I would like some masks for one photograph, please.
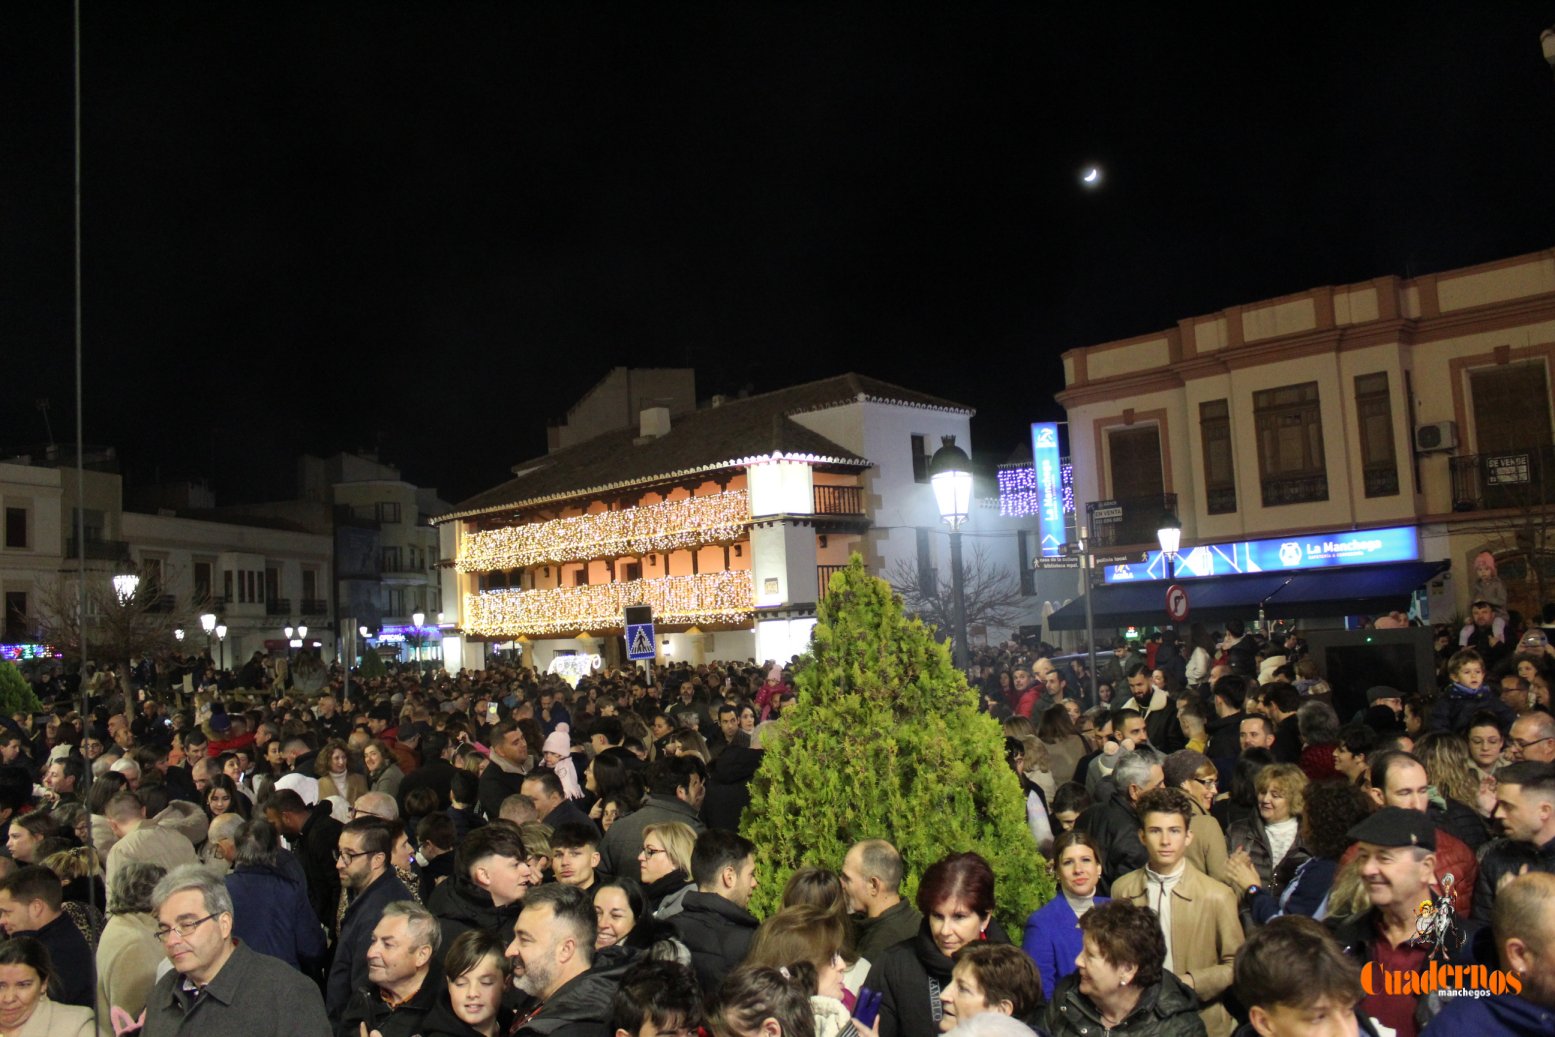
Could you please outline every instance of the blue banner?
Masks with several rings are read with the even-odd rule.
[[[1235,574],[1294,570],[1420,560],[1417,532],[1414,527],[1389,528],[1200,546],[1178,553],[1174,577],[1179,580]],[[1165,560],[1160,551],[1149,551],[1144,562],[1105,566],[1104,583],[1167,579]]]
[[[1039,525],[1040,554],[1045,557],[1061,556],[1067,540],[1065,524],[1061,461],[1057,423],[1033,423],[1031,427]]]

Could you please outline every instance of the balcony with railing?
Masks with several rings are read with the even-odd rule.
[[[310,598],[303,598],[301,602],[300,611],[303,616],[323,616],[328,614],[328,607],[326,599]]]
[[[599,632],[621,628],[626,606],[644,604],[652,607],[655,620],[667,626],[747,623],[754,608],[754,581],[750,570],[734,570],[541,590],[494,590],[464,596],[464,629],[469,634],[497,639],[585,631]]]
[[[818,484],[813,487],[813,503],[814,513],[818,515],[861,516],[865,514],[863,488],[859,486],[849,485],[832,485]]]
[[[834,574],[846,568],[846,565],[817,565],[818,599],[825,596],[828,590],[830,580]]]
[[[1091,526],[1091,542],[1096,549],[1155,544],[1162,517],[1168,513],[1177,515],[1177,496],[1173,493],[1096,502],[1086,506]]]
[[[84,542],[86,560],[116,561],[127,561],[130,557],[129,544],[123,541],[101,539],[88,536]],[[82,543],[74,537],[67,539],[67,557],[73,559],[82,558]]]
[[[265,603],[266,607],[266,614],[272,616],[287,616],[291,614],[291,602],[289,598],[268,598]]]
[[[1547,444],[1494,453],[1456,456],[1450,459],[1454,510],[1459,512],[1504,509],[1525,509],[1555,504],[1555,446]]]

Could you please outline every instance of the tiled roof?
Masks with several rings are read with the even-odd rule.
[[[861,375],[851,373],[697,410],[674,418],[668,434],[638,444],[638,427],[610,432],[515,467],[516,477],[456,505],[455,510],[432,520],[441,522],[739,466],[777,454],[823,463],[864,468],[872,463],[793,420],[790,415],[856,402],[879,402],[971,414],[969,407]]]

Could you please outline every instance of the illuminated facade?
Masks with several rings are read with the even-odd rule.
[[[784,659],[805,649],[814,621],[815,605],[831,575],[856,551],[876,573],[900,556],[935,566],[941,527],[926,478],[926,460],[946,433],[969,445],[970,408],[858,375],[846,375],[749,398],[722,400],[698,409],[644,407],[631,427],[569,429],[549,455],[514,467],[514,478],[434,519],[440,531],[445,609],[457,602],[457,617],[445,615],[444,654],[448,666],[480,666],[490,650],[514,651],[542,669],[564,654],[600,654],[608,664],[622,660],[623,609],[641,603],[653,607],[660,658]],[[618,370],[587,398],[628,381]]]

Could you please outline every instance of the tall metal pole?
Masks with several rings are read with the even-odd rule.
[[[954,639],[954,661],[957,669],[965,673],[970,666],[964,588],[960,523],[952,523],[950,533],[950,545],[952,576]]]
[[[1079,543],[1081,554],[1082,594],[1085,604],[1086,628],[1088,659],[1089,689],[1090,693],[1089,706],[1094,708],[1098,703],[1099,697],[1098,688],[1094,622],[1092,595],[1093,586],[1092,582],[1093,558],[1090,549],[1088,527],[1081,525],[1079,529]]]

